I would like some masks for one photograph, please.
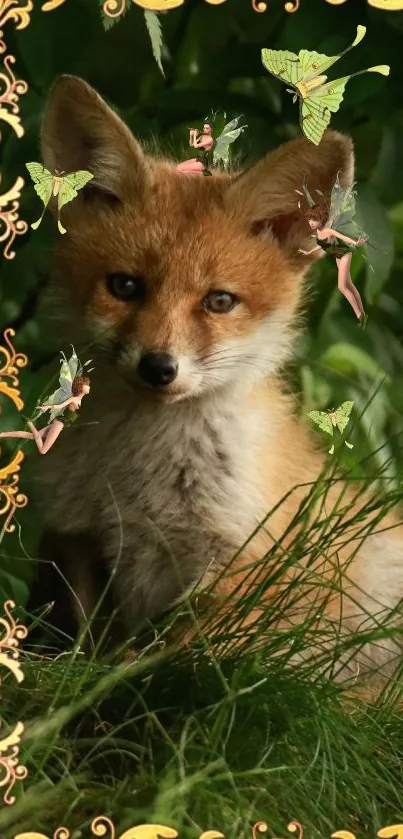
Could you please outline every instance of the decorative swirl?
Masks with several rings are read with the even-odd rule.
[[[41,10],[45,12],[52,11],[62,5],[65,1],[66,0],[46,0],[48,1],[44,3]],[[63,839],[63,837],[60,838]]]
[[[263,821],[258,821],[252,828],[252,833],[253,839],[257,839],[257,833],[264,833],[268,831],[269,827],[267,823]]]
[[[4,59],[3,64],[4,70],[0,74],[0,120],[8,123],[13,129],[20,139],[24,134],[24,130],[19,115],[19,109],[18,100],[20,96],[27,92],[28,86],[25,81],[16,79],[11,67],[17,59],[12,55],[7,55]],[[6,51],[6,46],[4,41],[0,40],[0,55]]]
[[[12,188],[0,196],[0,243],[7,242],[3,254],[6,259],[13,259],[15,256],[15,251],[9,251],[16,237],[24,234],[28,231],[28,226],[26,222],[18,218],[19,201],[21,190],[24,184],[23,178],[18,177]],[[9,123],[9,117],[16,120],[17,126],[20,118],[3,111],[0,105],[0,120],[3,119]]]
[[[288,832],[293,833],[297,833],[298,835],[298,839],[303,839],[303,833],[304,833],[302,825],[297,821],[291,821],[287,826],[287,828]]]
[[[9,600],[5,602],[3,609],[7,618],[0,617],[0,623],[5,631],[5,636],[0,639],[0,664],[4,666],[11,671],[19,683],[23,682],[24,677],[19,660],[19,642],[27,637],[28,631],[26,627],[22,624],[17,624],[15,618],[11,614],[11,610],[16,608],[15,601]]]
[[[123,14],[126,8],[126,0],[104,0],[102,10],[105,15],[109,17],[114,18],[118,17]]]
[[[32,0],[26,0],[25,5],[20,7],[19,0],[0,0],[0,36],[2,36],[2,29],[5,23],[9,20],[13,20],[16,25],[16,29],[22,29],[27,27],[30,22],[30,14],[33,8],[33,4]]]
[[[10,339],[16,335],[15,330],[8,328],[3,332],[3,339],[7,347],[0,345],[0,352],[5,358],[5,362],[0,369],[0,394],[3,393],[15,403],[16,409],[20,411],[24,408],[24,403],[20,396],[19,382],[18,378],[19,370],[27,365],[28,359],[26,355],[16,351]],[[11,386],[2,382],[2,378],[8,378],[11,382]]]
[[[0,739],[0,788],[6,788],[3,797],[4,804],[13,805],[16,799],[11,793],[16,782],[25,779],[28,774],[27,768],[19,763],[19,748],[20,740],[24,730],[23,722],[18,722],[10,734]],[[5,666],[15,677],[19,683],[23,681],[24,677],[19,660],[19,642],[27,637],[28,632],[25,626],[17,623],[11,612],[17,605],[11,600],[7,600],[4,605],[5,617],[0,617],[0,625],[4,628],[5,634],[0,640],[0,665]]]
[[[26,778],[28,774],[27,768],[19,763],[18,755],[19,753],[19,744],[21,736],[24,730],[23,724],[18,722],[10,735],[0,740],[0,771],[3,771],[3,777],[0,777],[0,788],[7,786],[3,798],[4,803],[11,806],[16,800],[15,795],[11,795],[11,791],[16,781],[22,780]],[[10,754],[2,754],[8,752]]]

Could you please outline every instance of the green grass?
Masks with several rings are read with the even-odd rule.
[[[228,616],[217,611],[215,630],[221,649],[220,658],[206,650],[202,632],[193,651],[170,653],[163,632],[185,613],[196,621],[198,600],[193,599],[160,624],[154,640],[131,664],[123,661],[123,650],[102,657],[96,647],[87,658],[81,651],[83,636],[64,653],[44,655],[32,648],[23,652],[24,683],[17,685],[11,677],[4,680],[1,703],[3,719],[10,725],[21,719],[26,726],[19,760],[30,768],[28,779],[20,784],[16,805],[0,810],[0,835],[6,839],[26,830],[44,831],[49,837],[60,824],[89,836],[91,820],[101,814],[111,817],[120,832],[134,824],[154,823],[172,826],[186,839],[209,829],[221,830],[228,837],[251,836],[251,826],[260,819],[270,824],[271,835],[284,836],[289,820],[298,819],[312,836],[329,836],[333,830],[344,828],[372,837],[381,826],[402,821],[403,733],[400,675],[390,681],[376,703],[371,705],[337,686],[324,675],[336,671],[338,656],[348,655],[370,638],[381,641],[394,632],[385,616],[374,629],[343,639],[333,626],[317,632],[314,606],[304,621],[280,632],[274,628],[278,617],[302,602],[318,575],[311,565],[323,545],[336,545],[331,557],[335,563],[334,590],[341,585],[336,548],[349,538],[338,517],[346,503],[341,492],[337,508],[326,513],[326,497],[342,447],[340,440],[334,460],[330,459],[319,481],[311,487],[284,537],[291,539],[286,552],[279,541],[268,556],[268,575],[258,591],[252,585],[255,568],[250,567],[251,589],[236,608],[236,593]],[[281,587],[246,638],[239,638],[236,655],[230,651],[237,632],[237,621],[259,603],[266,587],[280,581],[291,563],[299,572],[286,591]],[[382,530],[384,513],[397,502],[397,493],[390,481],[382,501],[360,500],[361,508],[349,524],[362,523],[362,537],[368,532],[364,514],[374,508],[378,517],[371,529]],[[312,504],[321,498],[318,517],[313,517]],[[307,554],[311,558],[305,570],[298,561]],[[270,514],[265,525],[270,530]]]

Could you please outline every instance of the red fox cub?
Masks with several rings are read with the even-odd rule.
[[[344,493],[337,542],[315,553],[316,529],[306,539],[306,553],[291,561],[286,549],[295,535],[286,530],[322,470],[325,456],[316,450],[309,431],[295,419],[293,401],[283,393],[278,371],[291,356],[304,292],[304,276],[316,257],[300,253],[311,243],[309,226],[298,208],[297,191],[304,179],[328,199],[338,174],[343,189],[353,181],[354,162],[352,141],[337,132],[327,131],[318,148],[303,137],[287,142],[242,174],[214,173],[209,179],[177,172],[175,162],[146,155],[129,129],[85,81],[63,75],[53,86],[42,125],[43,164],[52,171],[89,170],[95,177],[65,209],[67,235],[58,238],[48,297],[60,319],[59,339],[87,349],[96,369],[91,378],[91,393],[82,408],[78,425],[64,434],[40,465],[45,532],[40,555],[64,568],[79,621],[90,616],[99,598],[103,568],[108,569],[115,606],[121,615],[127,638],[172,608],[197,587],[211,586],[216,579],[214,604],[234,593],[227,606],[232,610],[252,581],[260,593],[245,623],[251,626],[267,603],[295,579],[297,568],[310,568],[315,585],[303,583],[296,613],[282,606],[278,629],[303,620],[313,604],[317,610],[317,632],[329,626],[347,633],[375,623],[403,597],[403,528],[392,516],[368,527],[363,540],[363,522],[348,524],[359,501],[349,488]],[[389,673],[401,647],[385,641],[358,649],[353,664],[343,665],[343,677],[381,664]],[[337,508],[343,487],[335,481],[325,497],[326,514]],[[283,576],[271,573],[287,560]]]

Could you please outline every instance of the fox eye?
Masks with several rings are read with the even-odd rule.
[[[237,297],[231,293],[223,291],[210,292],[203,300],[203,307],[208,311],[219,314],[229,313],[237,304],[239,302]]]
[[[115,273],[107,275],[107,287],[110,294],[119,299],[125,301],[136,301],[144,299],[145,293],[145,286],[144,281],[141,277],[137,277],[120,273]]]

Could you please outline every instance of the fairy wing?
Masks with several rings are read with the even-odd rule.
[[[322,411],[313,410],[307,414],[313,421],[314,423],[318,425],[321,430],[333,436],[333,427],[330,415]]]
[[[357,45],[364,38],[366,31],[366,27],[358,24],[356,37],[351,45],[340,53],[334,56],[329,56],[313,51],[303,49],[299,51],[298,56],[302,71],[302,79],[304,82],[309,81],[316,76],[322,74],[342,57],[347,52]]]
[[[34,189],[44,204],[48,203],[52,195],[54,177],[50,171],[45,168],[42,164],[35,162],[25,164],[29,172],[34,183]]]
[[[343,433],[349,421],[351,412],[354,405],[354,401],[346,401],[341,404],[333,413],[337,426],[340,432]]]
[[[217,138],[214,146],[213,155],[213,163],[216,165],[220,160],[226,169],[228,167],[229,159],[229,147],[240,135],[246,126],[238,126],[241,116],[235,118],[224,126],[222,133]]]
[[[77,197],[78,191],[86,185],[94,176],[93,174],[85,170],[79,170],[64,176],[58,194],[58,206],[59,210],[63,206]]]
[[[63,352],[61,352],[61,365],[59,377],[59,388],[54,391],[51,395],[44,400],[44,404],[51,405],[58,405],[64,401],[72,395],[72,383],[75,377],[78,373],[79,365],[79,361],[73,345],[71,359],[67,359]],[[50,410],[49,421],[50,422],[62,413],[64,409],[57,408]],[[37,416],[39,416],[43,413],[41,410]]]
[[[274,76],[283,82],[292,84],[295,87],[298,82],[302,80],[303,76],[303,72],[299,58],[296,54],[289,51],[284,50],[262,49],[261,57],[264,67]]]

